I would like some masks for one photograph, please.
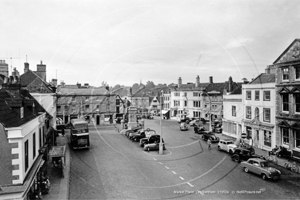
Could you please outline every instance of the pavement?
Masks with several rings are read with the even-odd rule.
[[[61,174],[61,170],[57,169],[58,168],[53,168],[51,161],[48,161],[47,166],[48,174],[51,185],[50,187],[49,194],[46,194],[41,197],[45,200],[65,200],[69,199],[69,187],[70,167],[70,152],[66,136],[62,136],[61,133],[57,138],[57,146],[66,146],[66,159],[64,171],[64,178],[62,178]]]
[[[70,167],[70,150],[68,144],[67,137],[60,134],[57,138],[57,145],[60,146],[66,145],[66,160],[64,172],[64,178],[62,178],[60,169],[55,168],[54,169],[50,160],[47,164],[48,174],[50,181],[51,185],[49,193],[42,196],[43,199],[48,200],[61,200],[65,199],[65,200],[69,199],[69,189]],[[277,158],[278,160],[278,165],[274,166],[282,172],[282,178],[295,179],[293,178],[300,179],[300,173],[296,173],[286,169],[283,164],[287,162],[287,159]],[[255,148],[255,152],[259,155],[268,156],[268,152],[264,150],[257,148]],[[217,134],[217,136],[221,139],[234,139],[230,137],[223,134]],[[116,124],[115,127],[117,132],[121,132],[122,128],[120,124]],[[300,166],[299,163],[298,166]]]

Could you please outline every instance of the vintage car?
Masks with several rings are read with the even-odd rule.
[[[265,160],[258,158],[251,158],[246,161],[242,162],[241,165],[246,173],[251,172],[256,174],[262,177],[263,180],[270,179],[277,180],[280,178],[281,172],[277,169],[270,167],[269,163]]]
[[[190,121],[189,124],[191,126],[196,126],[202,124],[203,124],[201,120],[199,119],[194,119]]]
[[[143,149],[146,151],[157,150],[159,150],[159,142],[153,142],[155,143],[145,144]],[[163,144],[163,150],[165,150],[166,149],[164,143]]]
[[[239,147],[237,148],[236,148],[234,152],[231,156],[231,159],[236,162],[239,162],[248,160],[250,158],[260,158],[263,156],[255,154],[255,150],[253,148],[251,149],[243,148]]]
[[[202,134],[206,131],[208,130],[206,128],[202,126],[196,126],[198,125],[194,126],[194,132],[198,134]]]
[[[159,143],[160,141],[160,135],[154,134],[156,135],[152,135],[149,137],[144,138],[140,139],[140,141],[139,146],[144,147],[145,144],[155,143],[155,142]],[[162,138],[162,142],[164,142],[164,141]]]
[[[187,124],[185,122],[181,122],[183,123],[180,123],[180,130],[183,131],[188,130],[189,129]]]
[[[237,147],[238,146],[234,144],[233,140],[227,140],[221,139],[218,144],[218,150],[222,150],[227,152],[229,153],[233,153],[234,151]]]
[[[129,135],[129,139],[131,139],[133,141],[139,141],[141,139],[146,137],[145,130],[143,129],[141,129],[136,132],[131,132]]]
[[[219,142],[219,137],[216,136],[213,132],[209,131],[205,131],[202,136],[202,138],[204,141],[208,141],[206,140],[210,139],[212,143],[216,143]]]

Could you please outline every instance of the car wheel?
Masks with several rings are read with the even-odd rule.
[[[266,174],[262,174],[262,178],[263,180],[267,180],[267,178]]]
[[[229,154],[233,154],[233,152],[230,148],[229,153]]]
[[[249,171],[250,170],[246,167],[245,166],[244,170],[247,174]]]
[[[240,160],[239,156],[237,155],[236,155],[232,157],[232,160],[236,162],[239,162]]]

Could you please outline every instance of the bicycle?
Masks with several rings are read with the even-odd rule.
[[[291,162],[293,163],[289,162],[285,162],[287,163],[284,163],[284,166],[285,168],[290,170],[296,173],[300,173],[300,169],[299,168],[296,164],[296,162]]]
[[[277,156],[271,155],[267,157],[267,161],[269,161],[275,164],[279,163],[278,162],[277,158],[275,157]]]

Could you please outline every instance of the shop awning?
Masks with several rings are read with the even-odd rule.
[[[169,110],[162,110],[162,114],[165,114],[169,112]]]

